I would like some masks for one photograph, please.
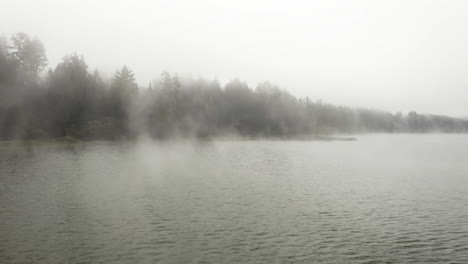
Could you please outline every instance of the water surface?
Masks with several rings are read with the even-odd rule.
[[[468,263],[468,135],[372,135],[357,137],[359,141],[223,141],[207,143],[176,142],[160,144],[108,144],[44,147],[28,149],[0,148],[0,263]]]

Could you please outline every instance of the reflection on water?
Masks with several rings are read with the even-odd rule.
[[[0,149],[0,263],[296,263],[468,263],[468,137],[461,135],[379,135],[359,137],[357,142],[262,141],[220,142],[192,144],[187,143],[102,145],[72,147],[36,148],[28,150]]]

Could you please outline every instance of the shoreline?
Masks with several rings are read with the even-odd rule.
[[[311,135],[306,136],[284,137],[256,137],[234,136],[223,136],[204,138],[182,138],[160,139],[150,139],[151,141],[158,142],[183,141],[195,141],[199,142],[210,141],[265,141],[263,140],[272,141],[357,141],[358,138],[345,136]],[[22,147],[51,146],[56,146],[92,144],[128,143],[139,142],[139,139],[123,140],[86,140],[70,137],[64,137],[62,138],[50,138],[42,139],[20,140],[16,140],[0,141],[0,147],[13,147],[17,146]]]

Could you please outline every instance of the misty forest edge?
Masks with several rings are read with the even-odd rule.
[[[418,114],[413,111],[406,114],[337,106],[305,98],[297,98],[268,82],[259,83],[255,90],[237,79],[229,82],[222,87],[218,81],[201,79],[182,79],[164,72],[158,82],[150,83],[146,89],[139,89],[132,71],[125,66],[115,74],[111,81],[104,81],[96,70],[90,73],[83,57],[76,54],[67,54],[59,64],[41,77],[41,73],[47,64],[44,46],[37,37],[32,38],[24,33],[15,33],[8,41],[6,37],[0,37],[0,140],[59,138],[67,137],[88,140],[105,140],[130,139],[143,135],[158,139],[177,137],[209,137],[235,134],[250,137],[292,137],[338,133],[382,132],[387,133],[425,133],[429,132],[468,133],[468,121],[444,116]]]

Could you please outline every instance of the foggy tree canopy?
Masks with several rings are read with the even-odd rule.
[[[394,114],[376,110],[336,106],[307,98],[297,98],[269,82],[260,83],[254,88],[239,80],[233,80],[222,87],[216,80],[194,79],[182,79],[164,72],[158,80],[139,90],[133,71],[125,65],[109,80],[103,80],[97,70],[90,71],[83,57],[76,54],[66,55],[60,63],[41,77],[47,62],[44,46],[38,38],[32,38],[24,33],[17,33],[10,38],[0,37],[0,140],[72,137],[83,139],[127,139],[143,135],[155,138],[184,137],[207,137],[233,133],[253,137],[289,137],[314,134],[376,132],[399,132],[420,133],[433,132],[468,133],[468,121],[444,116],[419,114],[415,112]]]

